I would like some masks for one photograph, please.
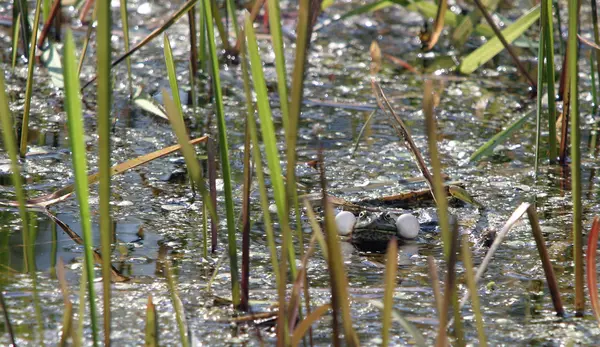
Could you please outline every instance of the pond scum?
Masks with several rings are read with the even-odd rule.
[[[218,162],[223,183],[224,203],[231,288],[229,302],[241,315],[231,321],[246,322],[275,317],[275,334],[263,344],[275,343],[279,346],[313,345],[312,329],[326,315],[332,325],[331,345],[357,346],[361,343],[354,327],[348,281],[337,235],[333,205],[340,202],[327,196],[326,164],[321,157],[314,163],[320,174],[320,222],[310,201],[299,193],[296,175],[298,131],[313,31],[335,1],[301,0],[288,6],[296,7],[295,58],[286,60],[279,1],[255,0],[243,8],[233,1],[191,0],[182,4],[164,23],[137,44],[130,48],[126,0],[120,2],[125,53],[112,62],[111,33],[114,19],[110,1],[74,1],[82,20],[91,16],[96,26],[89,22],[83,47],[77,48],[67,23],[61,51],[51,32],[61,32],[61,1],[38,0],[30,10],[26,0],[12,1],[12,67],[20,54],[27,57],[28,71],[22,117],[10,109],[4,74],[0,74],[0,112],[4,148],[11,162],[14,199],[0,202],[3,207],[19,213],[26,272],[31,280],[39,343],[44,343],[44,320],[37,288],[38,281],[29,226],[30,210],[47,215],[84,249],[80,299],[87,295],[92,342],[84,340],[81,304],[77,323],[62,261],[55,266],[65,300],[60,345],[111,344],[111,326],[118,330],[118,317],[111,317],[111,283],[128,280],[110,264],[114,243],[111,227],[111,177],[179,150],[184,157],[191,186],[203,200],[202,253],[215,252],[219,218],[215,188],[216,171],[214,142],[219,151]],[[510,228],[526,214],[540,255],[538,260],[543,267],[556,316],[585,316],[585,296],[581,180],[578,50],[580,43],[591,47],[593,103],[597,105],[597,74],[600,70],[599,35],[595,1],[591,1],[593,42],[578,35],[580,24],[580,2],[568,0],[568,35],[559,37],[564,48],[557,91],[555,67],[554,18],[560,15],[559,3],[543,0],[501,31],[491,15],[499,4],[498,0],[474,0],[475,8],[463,17],[449,11],[447,0],[437,2],[386,0],[353,5],[351,10],[330,20],[337,21],[378,11],[389,6],[402,6],[418,12],[432,21],[431,30],[420,35],[425,52],[436,46],[445,28],[449,30],[454,45],[461,46],[474,31],[489,38],[485,44],[460,59],[457,71],[468,75],[505,49],[537,97],[536,164],[545,159],[552,165],[570,165],[572,201],[573,283],[575,298],[572,306],[564,307],[533,202],[520,204],[495,238],[478,268],[474,268],[469,239],[459,237],[457,219],[448,213],[448,195],[474,203],[464,190],[445,186],[437,143],[436,109],[441,107],[432,86],[436,76],[422,74],[401,59],[382,54],[376,42],[371,47],[371,87],[378,105],[413,156],[431,191],[426,193],[437,205],[444,259],[429,258],[430,278],[436,304],[438,330],[435,345],[487,345],[484,320],[480,311],[479,281]],[[112,82],[111,69],[124,61],[127,65],[130,97],[135,99],[130,58],[151,41],[163,38],[166,75],[171,91],[162,90],[162,106],[139,98],[139,105],[168,119],[179,144],[111,166]],[[19,167],[27,161],[29,120],[36,55],[39,50],[55,52],[51,58],[42,58],[43,67],[53,73],[63,91],[75,183],[43,196],[31,197],[23,188]],[[217,133],[190,140],[183,110],[171,45],[166,30],[187,14],[189,25],[191,91],[195,91],[200,70],[209,76]],[[229,63],[240,62],[246,99],[242,213],[241,222],[236,224],[228,136],[220,73],[223,52]],[[378,73],[384,57],[414,73],[424,87],[422,104],[428,142],[428,165],[411,138],[410,132],[378,84]],[[249,287],[250,259],[250,188],[254,179],[258,181],[259,200],[277,293],[277,309],[272,312],[252,312]],[[397,272],[397,243],[393,239],[387,247],[383,297],[370,303],[381,310],[381,345],[389,345],[394,321],[411,336],[415,345],[426,345],[422,333],[393,306]],[[280,149],[254,24],[261,15],[265,20],[272,46],[286,151]],[[96,86],[95,112],[98,141],[98,172],[88,176],[82,114],[82,91]],[[316,306],[311,301],[306,270],[308,259],[319,250],[327,261],[331,292],[330,302]],[[526,31],[536,31],[539,37],[537,78],[531,77],[509,45]],[[589,233],[586,268],[588,293],[595,318],[600,322],[595,258],[599,224],[597,217]],[[189,346],[192,341],[169,258],[162,265],[175,313],[181,346]],[[48,209],[75,194],[78,200],[82,233],[81,237]],[[476,163],[522,126],[530,112],[501,131],[473,153],[470,160]],[[148,293],[144,345],[157,347],[161,335],[152,293]],[[99,182],[99,205],[100,245],[93,244],[88,196],[89,185]],[[95,77],[80,85],[81,68],[89,42],[95,43],[97,68]],[[465,301],[470,299],[478,340],[466,341],[463,322]],[[7,300],[0,292],[5,328],[13,344],[18,336],[12,328]],[[96,309],[95,266],[101,267],[103,311]],[[196,144],[208,147],[208,179],[195,149]],[[313,230],[310,240],[304,240],[299,216],[306,215]],[[465,296],[457,290],[459,281],[468,284]],[[437,262],[446,264],[440,279]],[[276,202],[273,215],[270,211],[269,200]],[[547,103],[541,102],[546,85]],[[274,230],[274,216],[280,228]],[[192,104],[198,101],[193,92]]]

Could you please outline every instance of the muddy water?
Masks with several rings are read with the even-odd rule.
[[[318,174],[304,162],[315,159],[319,147],[323,145],[330,193],[350,200],[388,195],[424,187],[410,180],[420,174],[383,114],[377,114],[353,156],[352,151],[359,131],[375,104],[370,88],[368,47],[376,39],[384,52],[406,60],[418,69],[437,76],[434,85],[440,98],[437,113],[440,149],[445,172],[453,180],[464,182],[471,194],[485,205],[485,209],[467,206],[451,210],[459,219],[461,232],[470,235],[477,264],[487,250],[479,245],[482,233],[498,230],[521,201],[536,202],[567,308],[571,312],[573,297],[572,257],[569,247],[571,225],[568,172],[548,164],[544,156],[537,182],[533,177],[535,119],[531,118],[519,132],[478,163],[467,162],[474,150],[510,122],[535,107],[526,83],[504,53],[469,77],[453,74],[453,61],[465,54],[463,50],[451,50],[445,35],[433,53],[422,54],[417,36],[423,25],[422,16],[396,7],[381,12],[325,26],[315,35],[306,84],[306,98],[313,100],[304,107],[300,127],[298,177],[312,191],[317,191]],[[114,267],[132,280],[113,285],[113,342],[118,345],[139,345],[142,340],[147,296],[152,293],[159,314],[160,340],[166,345],[178,345],[178,334],[167,287],[161,271],[161,259],[172,258],[193,341],[213,345],[272,341],[274,335],[268,326],[236,326],[225,321],[234,313],[226,306],[217,305],[214,298],[230,296],[228,261],[219,261],[226,248],[225,225],[221,225],[218,253],[203,257],[201,204],[184,179],[175,178],[184,167],[183,159],[175,154],[113,178],[113,209],[116,244],[112,257]],[[488,340],[494,344],[556,345],[593,342],[600,331],[592,319],[555,318],[534,243],[526,223],[519,223],[499,250],[479,288]],[[45,69],[37,69],[33,98],[31,152],[22,169],[29,195],[48,193],[72,182],[61,90],[55,89]],[[56,344],[60,335],[63,305],[54,269],[59,257],[64,261],[74,303],[79,303],[78,289],[84,250],[43,215],[31,213],[31,228],[35,236],[36,267],[47,344]],[[417,241],[401,246],[395,308],[420,329],[430,343],[434,342],[437,321],[425,258],[430,255],[441,261],[442,250],[437,228],[423,231]],[[31,279],[24,273],[23,251],[18,214],[12,209],[1,210],[0,257],[2,286],[19,344],[33,344],[36,338]],[[127,102],[126,66],[115,68],[113,162],[120,162],[175,143],[167,122]],[[382,298],[383,265],[381,257],[362,254],[348,244],[342,244],[350,285],[353,315],[360,339],[367,346],[380,339],[380,312],[366,300]],[[381,84],[392,104],[410,128],[418,146],[427,154],[421,105],[423,78],[387,62],[380,73]],[[265,310],[277,299],[257,195],[253,193],[251,276],[250,283],[255,310]],[[238,66],[222,68],[232,165],[236,188],[240,185],[242,172],[244,103]],[[584,156],[583,170],[585,203],[584,228],[588,228],[597,206],[595,160],[587,148],[592,132],[590,83],[587,72],[580,77]],[[159,40],[132,57],[134,84],[152,96],[169,87]],[[131,1],[129,5],[133,42],[138,42],[180,4],[175,2],[169,5]],[[323,258],[318,251],[307,266],[313,305],[325,304],[331,297]],[[189,90],[187,58],[187,25],[183,19],[167,32],[172,42],[182,89]],[[13,71],[4,63],[12,109],[16,115],[22,114],[26,69],[22,64]],[[186,107],[193,136],[202,135],[213,106],[206,102],[206,88],[200,88],[199,108]],[[94,92],[92,87],[83,95],[88,104],[85,113],[90,166],[95,169],[96,138]],[[77,202],[71,198],[52,207],[52,211],[80,235]],[[6,154],[0,160],[1,198],[13,198]],[[316,343],[330,343],[330,317],[324,317],[313,333]],[[268,41],[261,41],[267,78],[274,87],[276,78]],[[469,306],[463,310],[468,340],[477,342],[473,319]],[[425,207],[416,211],[422,223],[436,224],[436,209]],[[284,28],[293,31],[294,4],[283,3]],[[535,58],[525,43],[518,50],[526,66],[535,72]],[[319,24],[327,24],[327,18],[344,13],[354,5],[349,3],[331,7]],[[117,10],[115,6],[114,42],[117,53],[123,50]],[[393,343],[411,343],[411,336],[395,325]],[[2,32],[2,61],[9,61],[9,29]],[[83,71],[85,81],[94,73],[93,46]],[[93,229],[97,232],[97,195],[92,189]],[[502,15],[514,19],[526,6],[520,9],[502,9]],[[465,50],[471,50],[482,42],[473,37]],[[289,64],[293,61],[292,41],[287,41]],[[207,286],[216,267],[218,271],[209,291]],[[276,122],[282,134],[279,112],[274,108]],[[0,15],[10,13],[8,5],[1,5]],[[89,321],[85,318],[85,334],[90,337]],[[78,28],[79,48],[85,31]],[[579,69],[590,71],[582,58]],[[7,343],[7,334],[0,334],[1,343]],[[235,195],[238,212],[241,196]],[[209,132],[217,133],[212,121]],[[311,227],[305,225],[306,239]],[[218,199],[223,206],[222,190]]]

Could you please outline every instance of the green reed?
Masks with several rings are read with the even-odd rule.
[[[127,0],[120,0],[120,13],[124,38],[124,48],[127,53],[130,49],[129,27],[127,9]],[[133,96],[133,83],[132,74],[131,61],[130,57],[126,57],[126,61],[128,80],[129,94],[131,99]]]
[[[19,215],[21,220],[23,249],[24,255],[25,268],[31,276],[32,284],[35,313],[39,331],[40,339],[40,343],[44,346],[43,331],[43,327],[37,287],[37,279],[35,265],[35,255],[33,251],[33,244],[31,239],[29,219],[27,209],[25,203],[26,197],[21,180],[21,172],[18,160],[18,150],[14,136],[12,121],[12,115],[10,111],[8,98],[6,94],[6,88],[4,80],[4,74],[0,72],[0,120],[2,127],[2,133],[5,149],[10,159],[11,172],[12,172],[11,178],[17,200],[19,204]],[[8,316],[7,306],[2,306],[6,316]],[[6,325],[11,325],[8,321]]]
[[[207,23],[207,38],[211,63],[211,68],[215,110],[217,118],[219,148],[224,186],[228,239],[228,245],[230,261],[230,266],[232,286],[232,301],[236,307],[240,301],[240,292],[239,275],[237,259],[237,251],[234,208],[231,178],[231,171],[229,157],[229,152],[227,134],[227,126],[225,120],[225,116],[220,78],[219,62],[214,32],[211,0],[203,0],[205,16]]]
[[[89,205],[89,198],[87,172],[86,145],[84,139],[84,128],[82,116],[82,109],[75,53],[75,45],[71,31],[67,30],[63,56],[65,91],[65,108],[67,112],[70,144],[71,149],[77,196],[79,207],[84,245],[85,268],[87,272],[87,281],[93,342],[95,347],[98,342],[98,326],[96,320],[97,313],[95,300],[94,275],[94,265],[91,220]],[[110,258],[107,253],[104,258]]]
[[[576,316],[582,316],[585,308],[584,279],[583,246],[582,221],[581,167],[580,140],[580,128],[578,90],[578,51],[577,53],[578,40],[577,35],[579,10],[577,1],[570,1],[568,9],[568,39],[567,46],[569,85],[569,101],[571,129],[571,149],[571,183],[573,210],[573,249],[575,280],[575,310]]]
[[[22,120],[20,146],[20,156],[25,157],[27,151],[28,133],[29,118],[31,106],[31,100],[33,89],[33,85],[36,45],[37,34],[40,21],[41,7],[41,0],[37,0],[36,4],[33,28],[30,40],[28,62],[28,71]],[[26,14],[22,18],[23,22],[27,23]],[[25,47],[27,42],[23,42]]]
[[[111,309],[111,264],[112,228],[110,204],[111,192],[111,152],[110,135],[112,100],[111,75],[111,32],[112,26],[110,1],[98,1],[95,9],[98,20],[96,35],[97,89],[97,119],[99,155],[98,159],[99,189],[99,222],[101,243],[102,261],[103,294],[104,314],[104,341],[106,346],[110,346]],[[127,27],[123,28],[127,33]]]

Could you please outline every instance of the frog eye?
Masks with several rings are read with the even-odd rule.
[[[359,218],[364,218],[366,216],[366,212],[365,211],[361,211],[359,214]]]
[[[389,212],[385,212],[384,214],[384,218],[387,220],[389,220],[393,217],[392,216]]]

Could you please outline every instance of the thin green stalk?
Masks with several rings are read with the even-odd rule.
[[[29,47],[27,43],[31,38],[31,34],[29,25],[27,0],[14,0],[13,5],[13,18],[17,18],[17,14],[21,19],[21,27],[20,32],[24,51],[24,55],[29,56]],[[34,38],[38,35],[33,35]],[[16,22],[12,23],[16,25]]]
[[[277,213],[281,228],[282,238],[282,256],[279,263],[279,268],[274,271],[280,271],[279,278],[278,295],[280,302],[280,309],[278,317],[278,346],[288,342],[289,336],[286,330],[288,326],[286,321],[285,290],[287,275],[286,255],[290,260],[290,267],[292,278],[296,277],[295,257],[289,225],[289,217],[287,211],[287,203],[284,183],[282,177],[277,143],[267,91],[256,39],[252,23],[248,15],[245,19],[245,30],[248,52],[250,59],[254,90],[257,96],[257,105],[263,140],[265,146],[266,158],[270,172],[271,184],[277,209]]]
[[[540,150],[540,146],[542,115],[542,101],[543,93],[544,73],[545,41],[544,30],[540,30],[539,37],[538,55],[537,78],[537,85],[536,116],[535,148],[534,176],[537,177],[539,161]],[[544,19],[542,16],[540,20],[543,28],[544,25]]]
[[[198,0],[199,20],[199,41],[198,48],[199,52],[198,56],[200,64],[199,68],[203,71],[206,71],[207,56],[206,51],[206,19],[205,14],[203,8],[204,4],[203,0]]]
[[[76,185],[76,195],[78,199],[80,212],[82,232],[84,241],[84,253],[87,276],[91,322],[93,342],[95,347],[98,342],[98,328],[96,320],[96,308],[95,299],[94,276],[93,242],[91,224],[91,218],[89,208],[86,150],[84,138],[84,129],[82,115],[81,98],[79,94],[79,81],[76,71],[75,45],[73,39],[72,32],[68,29],[64,49],[63,58],[65,89],[65,106],[67,113],[70,144],[72,155],[73,166]]]
[[[264,211],[263,218],[268,247],[270,251],[271,261],[275,278],[276,287],[279,288],[281,280],[280,277],[278,259],[271,217],[269,210],[269,205],[267,192],[259,143],[254,115],[254,107],[252,104],[252,92],[250,88],[249,69],[246,54],[245,40],[241,40],[241,60],[243,81],[247,107],[247,112],[249,131],[252,143],[252,154],[257,178],[259,186],[261,210]]]
[[[572,192],[573,214],[573,242],[575,282],[575,312],[576,316],[583,316],[585,305],[584,282],[583,246],[582,223],[582,206],[581,183],[580,128],[578,97],[578,54],[577,50],[578,40],[577,35],[579,10],[578,5],[578,1],[569,1],[568,14],[568,41],[567,46],[568,64],[567,68],[570,79],[569,86],[569,94],[571,129],[571,170]]]
[[[448,259],[450,255],[450,251],[451,233],[449,225],[449,220],[446,195],[443,182],[440,159],[437,144],[437,128],[433,111],[433,89],[431,80],[427,80],[425,84],[425,90],[423,100],[423,105],[425,116],[429,150],[433,176],[433,189],[436,201],[443,244],[445,258]]]
[[[21,17],[19,13],[16,19],[14,27],[13,26],[12,45],[12,51],[11,67],[13,71],[16,65],[17,58],[18,54],[18,44],[19,40],[18,38],[20,30],[20,25]]]
[[[464,235],[461,240],[462,246],[462,258],[466,273],[465,276],[468,287],[471,294],[471,300],[473,313],[475,317],[477,330],[479,339],[478,344],[483,347],[487,346],[487,340],[480,308],[479,297],[477,293],[477,287],[475,279],[474,268],[471,251],[469,247],[468,239],[468,235]]]
[[[87,275],[87,270],[85,266],[82,269],[80,280],[79,295],[78,320],[78,324],[77,329],[73,329],[73,333],[78,339],[73,338],[73,340],[77,340],[80,341],[80,345],[84,345],[84,327],[85,307],[86,287],[88,286]]]
[[[394,237],[388,244],[388,248],[386,254],[386,264],[384,282],[384,294],[382,320],[382,347],[388,347],[392,324],[392,319],[393,303],[396,280],[398,263],[397,261],[398,247],[397,241]]]
[[[126,52],[130,51],[130,47],[129,28],[128,23],[127,4],[127,0],[120,0],[120,12],[123,32],[124,34],[124,47]],[[133,93],[132,75],[131,62],[130,57],[126,57],[126,63],[128,76],[128,80],[129,92],[130,98],[133,98],[134,91]]]
[[[280,102],[280,108],[284,129],[286,133],[288,132],[289,104],[288,98],[287,75],[282,31],[281,26],[280,10],[279,1],[267,0],[267,4],[269,13],[269,27],[273,50],[275,54],[275,64],[278,82],[277,86]]]
[[[207,23],[212,23],[207,28],[207,39],[209,46],[209,50],[211,57],[211,66],[213,87],[215,108],[217,119],[219,146],[224,187],[226,210],[228,237],[228,242],[232,288],[232,301],[236,307],[240,301],[240,292],[239,277],[237,259],[237,251],[234,209],[232,188],[231,181],[231,171],[229,159],[229,155],[227,135],[227,126],[225,120],[225,116],[222,92],[220,81],[219,62],[215,42],[211,1],[209,0],[204,0],[204,10]]]
[[[88,25],[88,27],[86,31],[86,34],[83,46],[80,56],[78,66],[78,71],[77,69],[78,76],[81,76],[81,72],[85,58],[86,56],[90,41],[93,30],[96,27],[93,25]],[[97,18],[97,8],[95,5],[93,13],[92,14],[92,22],[95,22]]]
[[[163,41],[164,45],[164,51],[165,61],[171,92],[173,99],[177,105],[181,116],[183,119],[183,109],[181,104],[181,100],[178,87],[177,76],[174,60],[171,47],[170,42],[166,33],[165,32]]]
[[[206,16],[207,26],[207,30],[209,30],[208,27],[210,27],[214,24],[216,26],[223,44],[223,50],[228,51],[231,49],[230,43],[229,42],[228,31],[224,28],[223,23],[216,0],[211,0],[208,7],[205,2],[205,7],[211,11],[211,16]],[[210,39],[210,36],[207,36],[207,39]],[[210,44],[209,46],[209,53],[210,51]],[[214,22],[212,21],[214,17]],[[214,31],[214,29],[209,29]],[[213,35],[214,39],[214,33]]]
[[[51,0],[43,0],[43,12],[42,10],[43,16],[43,21],[46,22],[50,14],[50,11],[52,4]]]
[[[151,294],[149,295],[147,304],[146,313],[145,338],[145,347],[158,347],[158,325],[156,309],[153,303]]]
[[[236,40],[239,36],[239,26],[237,22],[237,16],[235,10],[235,5],[233,1],[234,0],[225,0],[227,11],[231,20],[236,36]]]
[[[5,149],[9,156],[11,163],[12,181],[15,191],[16,198],[19,203],[19,215],[21,220],[25,267],[31,276],[33,288],[34,301],[36,316],[40,337],[40,343],[44,345],[43,334],[43,328],[37,290],[37,279],[35,271],[35,256],[32,250],[33,245],[30,232],[28,214],[25,205],[26,199],[20,176],[20,167],[18,161],[18,153],[13,131],[12,118],[9,107],[9,102],[5,90],[4,74],[0,72],[0,121],[2,125],[2,132]]]
[[[541,15],[544,20],[543,23],[544,37],[546,53],[546,71],[545,78],[547,86],[548,102],[548,118],[549,140],[549,152],[550,162],[553,163],[557,160],[558,155],[558,151],[556,123],[556,96],[555,85],[554,50],[554,36],[552,10],[552,0],[542,0],[542,4]]]
[[[98,173],[100,177],[99,184],[99,222],[101,243],[102,263],[103,293],[104,317],[104,340],[105,346],[110,346],[111,309],[111,253],[112,239],[110,201],[111,189],[110,169],[111,165],[111,151],[110,138],[112,94],[111,81],[111,10],[109,1],[98,1],[95,8],[98,20],[96,40],[97,70],[97,117],[99,157],[98,162],[99,169]],[[128,39],[126,23],[124,23],[126,46]]]
[[[33,32],[31,35],[28,60],[28,73],[26,85],[25,101],[24,106],[21,130],[20,151],[20,156],[25,157],[27,151],[28,131],[28,127],[31,104],[31,100],[33,88],[33,79],[36,45],[36,40],[41,14],[41,0],[37,0],[34,19]],[[24,20],[25,24],[28,21]],[[28,17],[24,17],[23,19]]]
[[[169,265],[169,260],[165,260],[165,274],[170,293],[171,293],[171,298],[174,309],[182,347],[189,347],[189,338],[187,335],[187,330],[184,311],[182,303],[177,292],[177,288],[170,264]]]

